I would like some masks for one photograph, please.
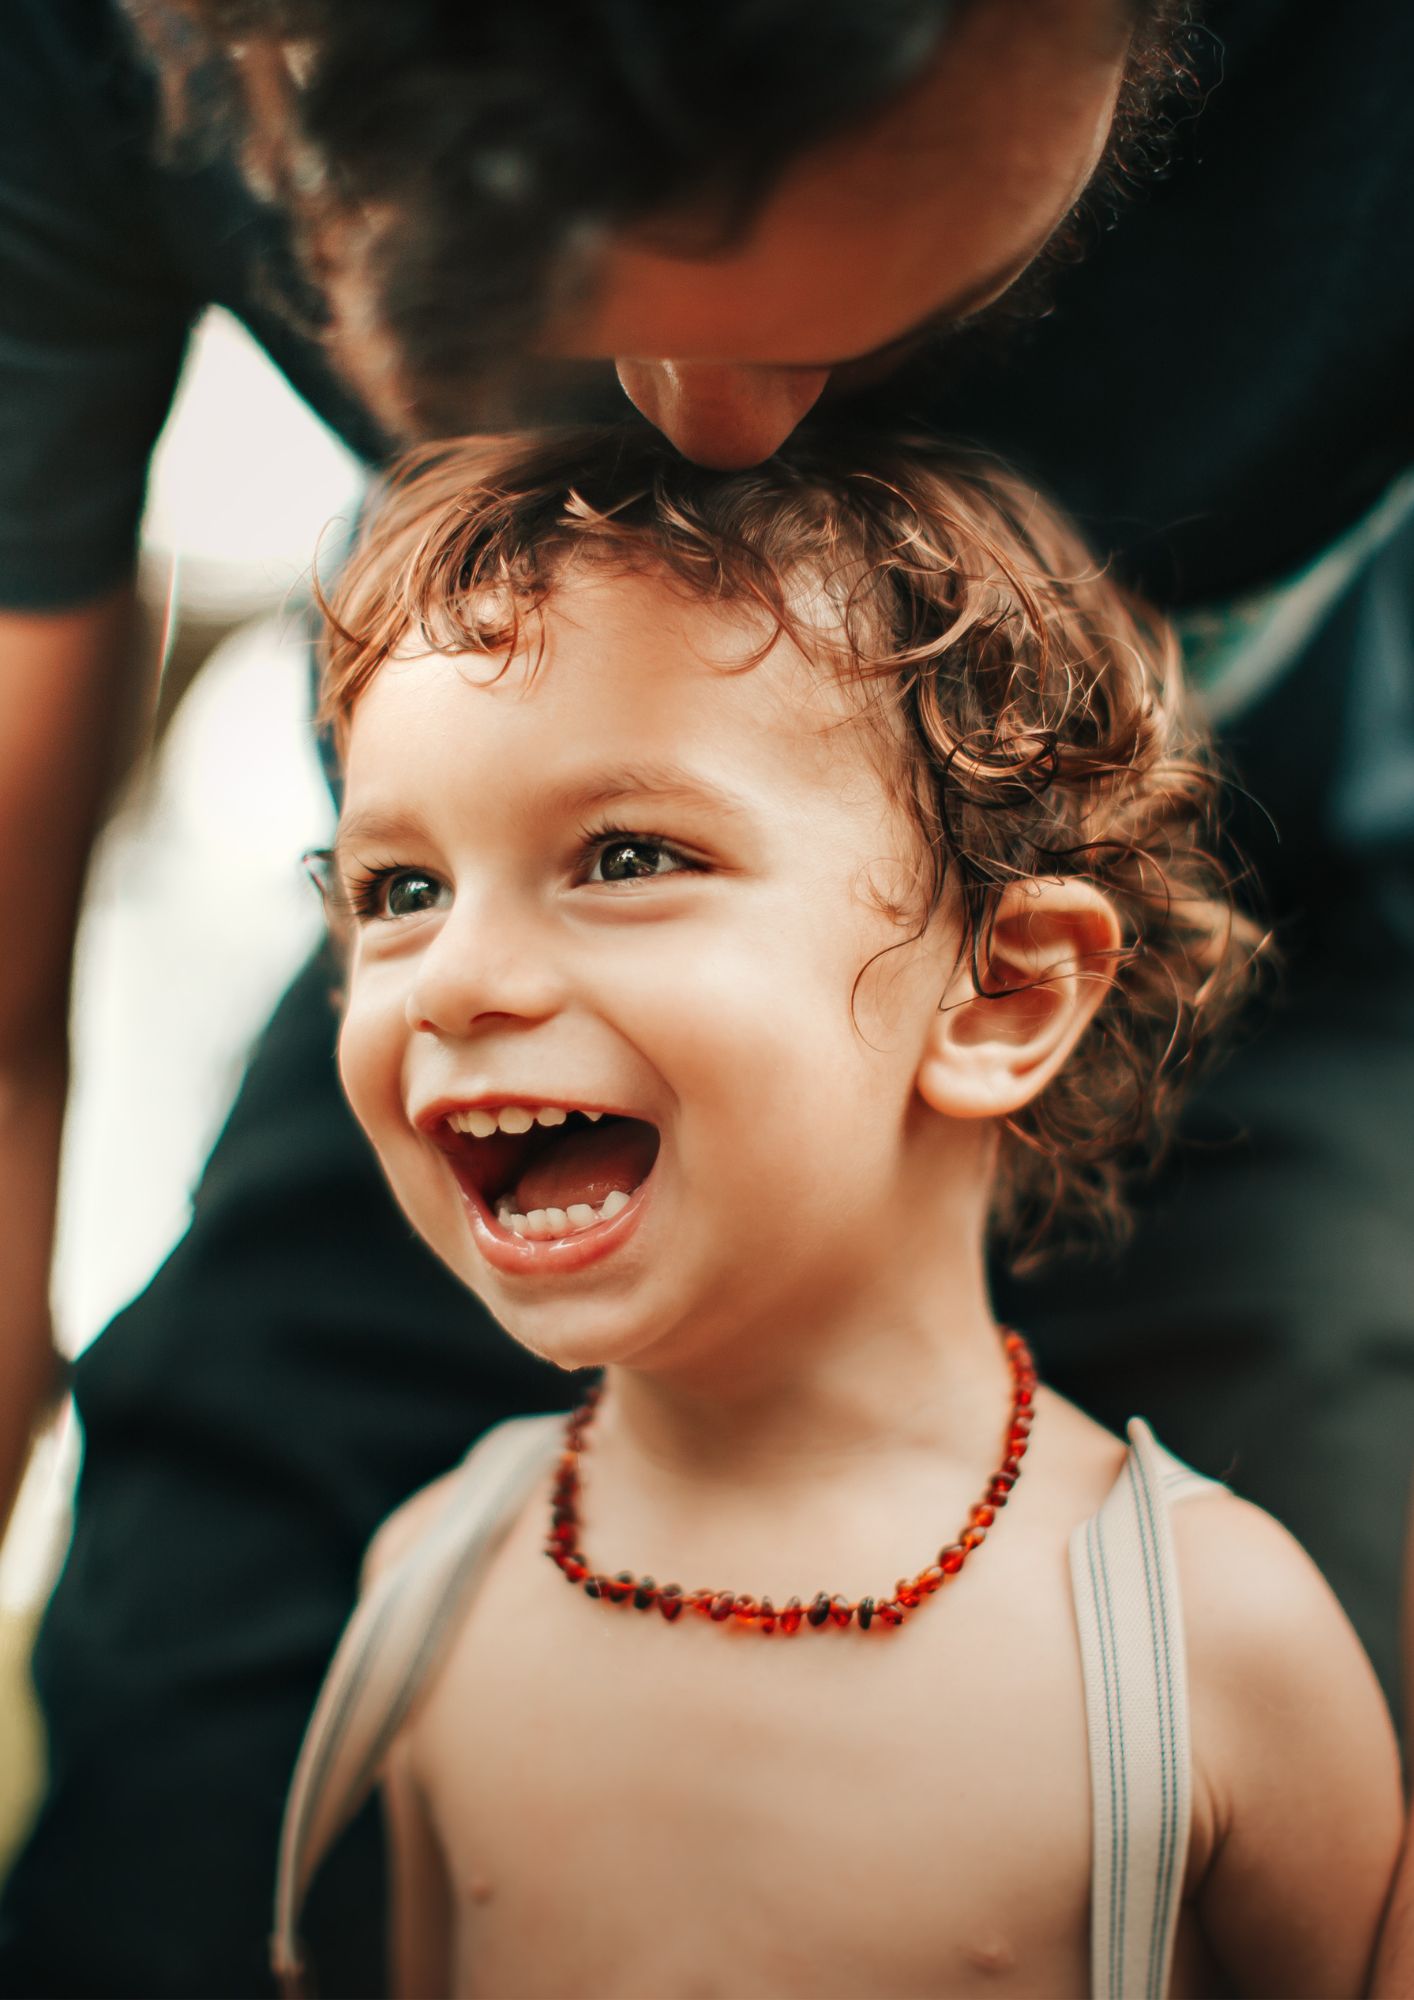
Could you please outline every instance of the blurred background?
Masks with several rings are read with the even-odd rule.
[[[57,1339],[65,1354],[76,1355],[144,1284],[185,1228],[195,1180],[233,1099],[249,1045],[322,926],[317,896],[299,864],[302,852],[327,841],[334,817],[309,730],[310,667],[305,610],[316,547],[336,544],[357,507],[363,472],[229,316],[213,311],[197,326],[177,399],[155,459],[144,522],[141,576],[151,644],[163,663],[146,751],[121,795],[96,855],[78,941],[73,994],[73,1084],[65,1136],[53,1297]],[[20,1833],[39,1778],[41,1744],[22,1682],[33,1626],[64,1554],[80,1445],[68,1408],[39,1442],[0,1554],[0,1874]]]

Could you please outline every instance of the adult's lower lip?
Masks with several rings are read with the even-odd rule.
[[[636,1231],[648,1200],[653,1180],[652,1170],[629,1195],[626,1205],[610,1218],[562,1237],[536,1239],[521,1237],[503,1227],[490,1212],[482,1197],[459,1176],[455,1176],[478,1249],[491,1267],[503,1275],[529,1279],[571,1275],[592,1266],[617,1251]]]

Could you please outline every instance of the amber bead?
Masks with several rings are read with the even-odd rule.
[[[578,1537],[577,1524],[573,1517],[553,1525],[551,1533],[551,1543],[567,1549],[573,1547]]]
[[[995,1516],[995,1511],[988,1503],[983,1502],[975,1505],[970,1509],[969,1517],[972,1522],[985,1528],[993,1523]]]
[[[643,1610],[649,1610],[656,1601],[658,1593],[654,1580],[650,1577],[644,1577],[638,1581],[633,1593],[633,1602],[636,1608]]]
[[[962,1567],[967,1557],[967,1550],[959,1544],[952,1544],[940,1551],[938,1565],[946,1576],[955,1575]]]
[[[1002,1464],[1001,1474],[1007,1476],[1014,1482],[1020,1471],[1020,1463],[1016,1455],[1006,1457]]]
[[[991,1483],[991,1489],[1008,1493],[1015,1482],[1016,1473],[1003,1469],[994,1474]]]
[[[813,1600],[806,1614],[807,1619],[810,1625],[818,1628],[826,1622],[830,1615],[830,1598],[826,1592],[821,1590]]]
[[[894,1600],[908,1608],[915,1608],[921,1600],[921,1591],[904,1579],[899,1579],[895,1586]]]
[[[1015,1403],[1018,1409],[1027,1409],[1033,1404],[1033,1390],[1029,1387],[1018,1388],[1015,1397]]]
[[[585,1593],[592,1598],[599,1599],[607,1594],[607,1580],[597,1575],[592,1575],[587,1577],[584,1583]]]
[[[784,1633],[793,1634],[799,1629],[804,1615],[800,1599],[793,1595],[780,1613],[780,1624]]]
[[[688,1602],[691,1609],[703,1616],[710,1616],[717,1593],[709,1589],[699,1588],[693,1592]]]
[[[918,1588],[925,1593],[932,1594],[945,1582],[945,1574],[940,1566],[934,1565],[922,1571],[915,1581]]]
[[[894,1602],[887,1600],[876,1605],[875,1617],[885,1626],[896,1627],[902,1623],[905,1615],[904,1610]]]
[[[875,1609],[875,1600],[869,1596],[865,1596],[859,1602],[857,1609],[857,1620],[861,1629],[869,1630],[873,1620]]]
[[[657,1607],[665,1620],[669,1622],[675,1621],[682,1611],[684,1602],[679,1585],[671,1584],[664,1587],[658,1594]]]
[[[561,1569],[571,1582],[578,1583],[584,1580],[588,1574],[587,1565],[576,1552],[564,1557],[560,1563]]]
[[[722,1622],[732,1614],[735,1600],[733,1593],[724,1590],[711,1601],[710,1616],[714,1622]]]
[[[855,1607],[846,1597],[837,1593],[829,1601],[829,1615],[832,1623],[838,1627],[845,1628],[852,1622]]]
[[[777,1615],[770,1596],[764,1596],[759,1607],[759,1624],[762,1631],[769,1634],[774,1632],[777,1620]]]
[[[744,1625],[754,1623],[759,1614],[754,1596],[748,1593],[736,1595],[733,1607],[733,1616]]]
[[[635,1580],[631,1572],[626,1571],[619,1573],[608,1582],[606,1593],[610,1601],[615,1604],[621,1604],[627,1601],[634,1591]]]
[[[978,1526],[973,1526],[964,1531],[960,1538],[960,1546],[969,1552],[981,1544],[985,1538],[986,1532],[985,1528]]]

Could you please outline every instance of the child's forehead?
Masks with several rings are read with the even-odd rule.
[[[429,649],[425,636],[408,632],[372,685],[396,700],[418,699],[416,690],[438,688],[444,701],[454,683],[466,690],[469,719],[514,709],[520,728],[542,729],[553,742],[572,717],[576,728],[631,729],[635,736],[689,729],[721,739],[767,730],[777,743],[813,760],[841,756],[853,724],[878,710],[872,691],[850,668],[842,623],[824,591],[804,585],[792,594],[790,631],[784,630],[764,606],[742,597],[710,597],[653,568],[625,569],[598,563],[566,565],[543,597],[532,605],[495,590],[485,591],[460,620],[489,636],[487,651]]]
[[[346,801],[354,820],[370,809],[435,813],[464,830],[545,826],[576,812],[584,817],[636,799],[641,814],[661,805],[780,831],[793,827],[849,852],[904,844],[890,757],[858,690],[836,666],[805,651],[757,609],[708,601],[650,576],[601,574],[569,578],[524,625],[514,650],[483,654],[428,651],[405,645],[376,675],[354,709],[346,757]]]

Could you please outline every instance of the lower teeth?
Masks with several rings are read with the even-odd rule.
[[[532,1240],[544,1240],[573,1234],[615,1217],[628,1203],[630,1196],[620,1190],[613,1190],[597,1208],[586,1203],[571,1204],[567,1209],[551,1208],[533,1210],[525,1214],[512,1210],[508,1203],[498,1206],[497,1219],[502,1228],[514,1235]]]

